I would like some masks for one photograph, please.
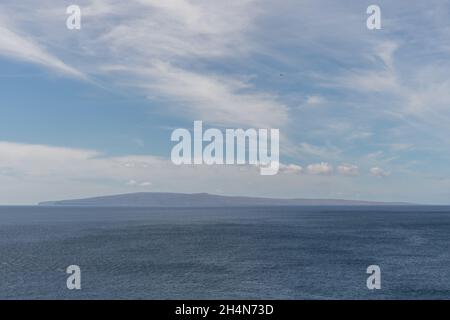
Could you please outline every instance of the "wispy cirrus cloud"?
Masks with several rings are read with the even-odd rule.
[[[152,98],[155,97],[169,101],[173,111],[191,119],[201,118],[214,124],[267,127],[280,127],[288,121],[287,107],[277,100],[276,94],[255,89],[243,76],[222,74],[209,70],[197,70],[188,64],[197,64],[203,60],[208,64],[214,64],[224,58],[242,56],[251,51],[252,45],[246,34],[258,12],[254,7],[254,0],[220,2],[175,0],[164,1],[138,0],[126,3],[112,0],[110,1],[81,1],[82,13],[86,13],[82,29],[78,33],[85,43],[82,48],[78,48],[81,69],[88,74],[99,76],[103,75],[110,76],[110,70],[120,70],[126,73],[126,78],[119,77],[112,85],[133,87]],[[78,71],[64,64],[58,59],[41,50],[33,38],[33,34],[29,34],[29,41],[12,46],[4,40],[3,49],[9,48],[11,57],[20,58],[68,73],[82,75]],[[28,14],[37,22],[42,21],[50,41],[65,43],[74,39],[74,34],[63,34],[63,24],[55,33],[47,26],[62,22],[54,18],[66,18],[57,14],[57,7],[49,5],[48,10],[42,9]],[[75,49],[71,59],[78,55]],[[99,64],[98,59],[101,55],[103,61]]]
[[[3,25],[0,19],[0,54],[8,57],[38,64],[58,72],[72,77],[85,78],[84,74],[78,70],[68,65],[55,56],[51,54],[44,48],[33,40],[19,34]]]
[[[147,93],[149,99],[163,99],[171,102],[171,108],[174,114],[188,115],[193,119],[202,119],[206,122],[213,124],[226,125],[251,126],[261,128],[279,127],[285,125],[288,121],[288,112],[287,107],[279,103],[276,96],[262,92],[255,92],[250,84],[240,80],[222,76],[197,73],[178,68],[170,64],[156,61],[145,68],[140,68],[121,66],[105,66],[101,68],[106,72],[126,75],[139,78],[131,81],[130,85],[135,86]]]

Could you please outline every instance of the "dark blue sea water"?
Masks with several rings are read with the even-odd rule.
[[[27,207],[0,207],[0,299],[9,299],[267,299],[450,299],[450,207],[325,207],[170,209],[124,208]],[[73,264],[81,266],[81,291],[66,289],[66,267]],[[368,290],[366,286],[366,268],[373,263],[381,267],[381,290]]]

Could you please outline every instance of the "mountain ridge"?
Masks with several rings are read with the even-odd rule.
[[[337,206],[368,206],[393,205],[397,206],[406,205],[413,205],[412,203],[400,202],[387,202],[356,200],[334,199],[309,199],[295,198],[289,199],[241,196],[225,196],[206,193],[192,193],[194,194],[182,193],[148,192],[138,192],[94,197],[77,199],[50,201],[44,201],[37,204],[41,206],[108,206],[131,207],[220,207],[243,206],[316,206],[324,205]]]

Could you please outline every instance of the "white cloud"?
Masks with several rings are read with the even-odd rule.
[[[279,171],[280,173],[293,174],[298,174],[303,173],[303,168],[300,166],[295,164],[291,164],[287,165],[280,164],[280,168]]]
[[[131,180],[127,181],[126,185],[133,186],[134,186],[138,183],[137,182],[136,180]]]
[[[313,96],[308,96],[306,100],[306,104],[309,105],[319,105],[324,103],[325,101],[326,100],[322,97],[317,95],[311,95]]]
[[[333,167],[327,163],[323,162],[320,163],[307,165],[307,169],[308,173],[316,175],[327,175],[332,173],[333,171]]]
[[[354,176],[359,175],[359,170],[358,166],[351,164],[341,164],[343,165],[339,165],[337,168],[338,173],[343,174],[341,175]]]
[[[139,182],[135,180],[132,179],[128,181],[127,180],[126,185],[130,186],[147,187],[152,185],[152,183],[147,181]]]
[[[384,170],[378,167],[373,167],[370,169],[370,173],[372,176],[379,177],[386,177],[390,175],[390,172]]]

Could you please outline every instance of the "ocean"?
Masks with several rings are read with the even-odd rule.
[[[37,207],[0,207],[0,299],[450,299],[450,207],[262,207],[240,208],[147,208]],[[81,270],[81,290],[68,290],[66,267],[77,264]],[[369,290],[366,285],[367,269],[371,265],[379,265],[381,272],[381,289]]]

